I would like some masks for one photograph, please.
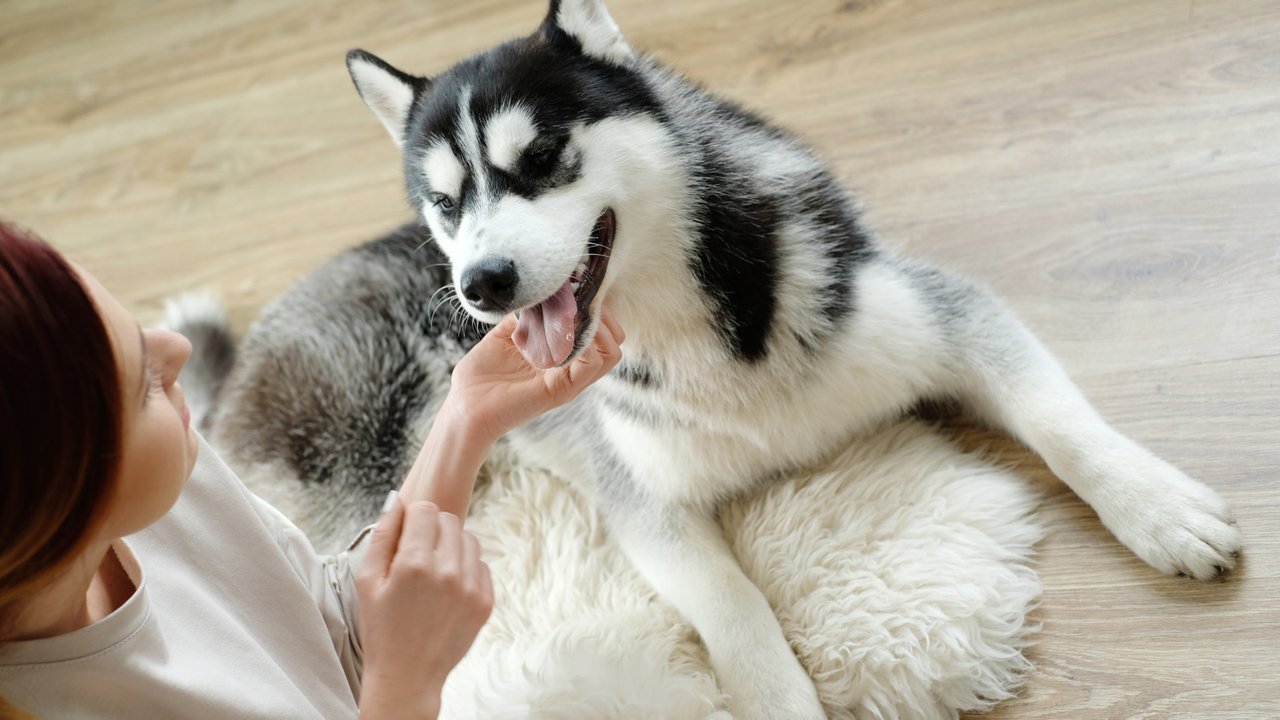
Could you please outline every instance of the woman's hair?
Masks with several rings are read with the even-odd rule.
[[[54,576],[86,546],[99,522],[113,490],[122,440],[123,410],[119,374],[108,331],[92,299],[67,261],[52,247],[17,226],[0,220],[0,639],[9,635],[7,628],[24,599]]]

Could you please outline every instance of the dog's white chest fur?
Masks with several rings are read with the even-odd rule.
[[[741,492],[752,483],[775,473],[819,461],[843,440],[910,406],[926,388],[938,383],[940,344],[936,333],[928,332],[927,314],[918,297],[889,266],[875,263],[861,270],[858,281],[862,297],[857,315],[837,331],[838,339],[818,354],[780,341],[773,356],[753,365],[732,361],[708,338],[680,349],[664,348],[664,373],[653,387],[611,377],[586,398],[597,405],[604,434],[639,484],[666,502],[709,504]]]

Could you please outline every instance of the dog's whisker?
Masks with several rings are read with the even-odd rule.
[[[450,325],[456,324],[457,317],[456,313],[465,311],[458,300],[458,296],[456,288],[451,282],[439,288],[432,294],[431,298],[434,299],[439,295],[443,294],[433,308],[429,306],[428,313],[428,322],[434,322],[435,318],[435,313],[442,307],[448,304],[453,304],[453,313],[450,317]]]

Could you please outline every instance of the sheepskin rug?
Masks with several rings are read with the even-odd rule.
[[[831,718],[957,718],[962,711],[983,710],[1012,695],[1031,668],[1022,653],[1033,630],[1025,619],[1041,590],[1029,560],[1042,531],[1031,515],[1037,498],[1026,482],[974,455],[959,452],[925,423],[913,420],[896,424],[860,441],[820,468],[754,493],[725,508],[720,520],[746,572],[767,596],[793,649],[810,673]],[[491,461],[467,525],[482,541],[495,584],[496,608],[470,653],[449,678],[443,698],[446,718],[569,720],[627,718],[728,720],[730,716],[696,632],[630,567],[585,493],[547,472],[518,465],[508,458]]]

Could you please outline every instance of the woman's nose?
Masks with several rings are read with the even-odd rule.
[[[171,385],[177,378],[180,371],[192,353],[192,346],[189,340],[182,334],[167,330],[156,329],[149,331],[149,352],[154,353],[159,360],[164,372],[164,382],[166,386]]]

